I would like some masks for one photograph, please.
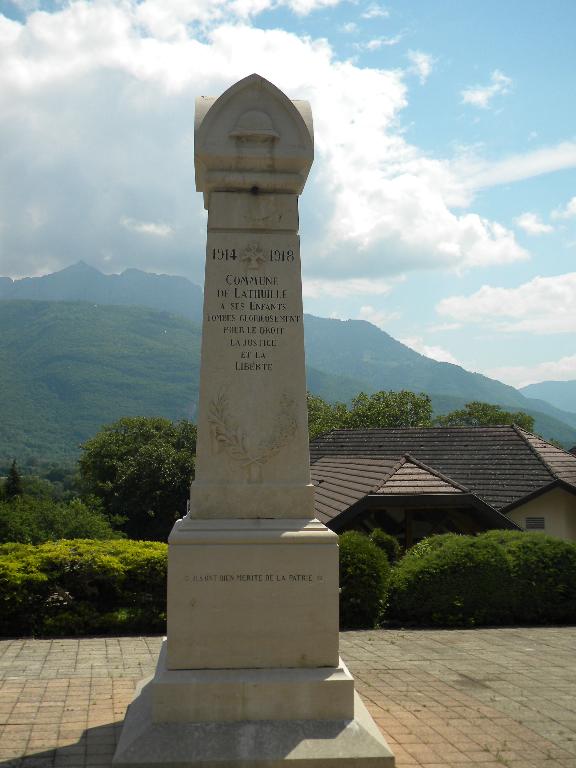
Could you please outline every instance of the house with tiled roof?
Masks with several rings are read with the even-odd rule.
[[[338,532],[352,528],[366,530],[378,527],[396,536],[403,544],[408,546],[426,536],[446,532],[474,533],[492,529],[520,529],[537,530],[566,539],[576,540],[576,457],[515,426],[337,430],[313,440],[310,445],[311,469],[317,517],[329,527]]]

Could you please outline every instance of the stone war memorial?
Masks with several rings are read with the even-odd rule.
[[[338,585],[338,537],[314,517],[309,465],[298,211],[298,202],[314,157],[311,107],[306,101],[292,101],[264,78],[251,74],[218,97],[197,99],[195,127],[196,186],[203,194],[208,216],[196,473],[187,516],[177,522],[168,540],[168,630],[153,678],[142,682],[129,708],[114,759],[114,766],[202,766],[258,766],[270,768],[284,763],[304,768],[353,765],[368,768],[393,768],[394,758],[355,690],[353,678],[339,656]]]

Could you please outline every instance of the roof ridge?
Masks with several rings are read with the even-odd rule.
[[[349,432],[386,432],[397,431],[401,432],[412,431],[423,431],[427,432],[431,431],[462,430],[492,429],[499,430],[514,428],[517,425],[503,424],[491,424],[487,425],[452,425],[446,426],[436,425],[432,426],[402,427],[363,427],[355,428],[351,427],[335,428],[316,437],[311,442],[323,437],[337,433]]]
[[[386,484],[402,467],[406,462],[406,455],[403,455],[393,466],[387,475],[384,474],[380,482],[372,487],[372,491],[375,492]]]
[[[527,435],[540,439],[544,442],[553,447],[552,444],[539,436],[525,430],[515,424],[511,424],[514,430],[528,447],[531,451],[545,467],[550,473],[555,480],[560,480],[556,472],[544,457],[540,454],[527,437]]]
[[[458,482],[432,467],[417,459],[407,452],[405,458],[417,466],[434,475],[445,482],[465,492],[469,493],[471,492],[469,488]]]

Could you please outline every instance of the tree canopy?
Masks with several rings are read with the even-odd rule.
[[[468,403],[462,408],[432,419],[432,405],[430,397],[426,394],[403,390],[398,392],[392,391],[381,391],[371,395],[361,392],[353,399],[350,407],[343,403],[331,404],[316,396],[308,393],[307,400],[310,438],[313,439],[335,429],[399,428],[441,426],[485,426],[515,424],[528,431],[534,431],[534,420],[532,416],[521,411],[514,412],[505,410],[500,406],[476,401]]]
[[[0,502],[0,543],[15,542],[34,544],[62,539],[84,538],[88,539],[111,539],[118,538],[122,535],[115,531],[95,500],[85,502],[75,499],[67,503],[46,498],[24,495],[15,497],[9,501]]]
[[[534,417],[521,411],[515,412],[506,411],[501,406],[475,401],[465,404],[463,409],[453,411],[436,419],[436,423],[440,426],[471,426],[516,425],[530,432],[534,431]]]
[[[403,390],[398,392],[390,391],[381,391],[371,395],[361,392],[353,399],[350,409],[343,403],[331,404],[312,394],[308,393],[308,407],[309,429],[311,439],[336,429],[383,428],[400,428],[404,427],[431,426],[432,408],[430,397],[424,393],[415,393]]]
[[[193,474],[196,439],[196,426],[185,420],[175,423],[163,418],[132,417],[121,419],[103,428],[82,446],[82,453],[79,463],[83,492],[95,496],[101,500],[104,510],[112,520],[119,524],[130,538],[165,540],[175,520],[186,514],[186,503]]]
[[[410,391],[403,390],[398,392],[392,391],[381,391],[369,396],[362,392],[353,399],[349,417],[349,428],[355,429],[362,428],[393,428],[424,427],[431,426],[432,414],[432,406],[430,397],[424,393],[417,394]]]

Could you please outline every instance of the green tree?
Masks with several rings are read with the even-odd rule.
[[[344,403],[338,403],[332,404],[327,402],[321,398],[310,393],[307,393],[308,421],[310,438],[312,439],[336,429],[346,428],[349,414],[347,407]]]
[[[453,411],[436,419],[436,423],[440,426],[486,426],[515,424],[527,431],[532,432],[534,428],[534,421],[533,417],[521,411],[515,412],[506,411],[501,406],[475,401],[466,404],[463,409]]]
[[[112,528],[109,520],[100,508],[98,502],[82,502],[76,499],[68,503],[58,502],[52,499],[22,495],[15,497],[9,501],[0,502],[0,543],[13,542],[35,544],[62,539],[84,538],[89,539],[113,539],[123,536]]]
[[[82,453],[79,463],[83,492],[99,498],[105,511],[113,522],[121,520],[121,527],[130,538],[157,540],[165,540],[175,520],[184,515],[191,481],[193,477],[196,436],[196,426],[185,420],[175,423],[163,418],[133,417],[121,419],[105,427],[82,446]]]
[[[23,491],[22,483],[22,479],[15,460],[13,460],[4,485],[4,497],[9,500],[22,495]]]
[[[369,396],[361,392],[352,402],[352,407],[349,414],[347,426],[352,429],[365,428],[392,428],[425,427],[431,426],[432,414],[432,404],[429,396],[424,393],[417,394],[413,392],[403,390],[398,392],[392,391],[381,391]]]
[[[361,392],[353,399],[350,410],[344,403],[330,404],[321,398],[308,393],[308,415],[310,439],[336,429],[383,428],[397,428],[423,426],[431,426],[432,406],[429,396],[424,393],[418,394],[404,390],[399,392],[391,391],[381,391],[371,395]]]

